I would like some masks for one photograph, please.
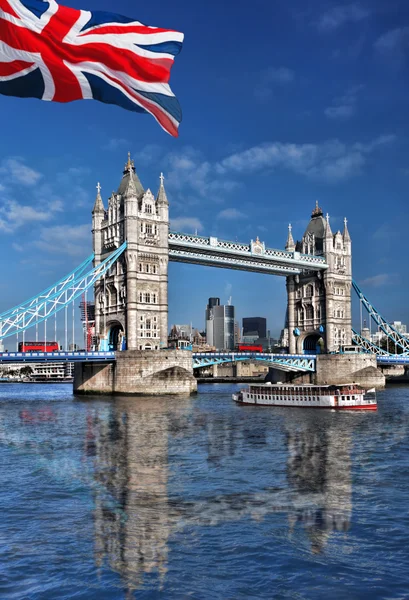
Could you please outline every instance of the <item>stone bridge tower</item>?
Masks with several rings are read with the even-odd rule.
[[[287,277],[287,292],[288,300],[286,328],[288,335],[288,345],[290,353],[316,352],[314,351],[329,352],[339,351],[340,347],[351,344],[351,290],[352,276],[351,253],[351,241],[345,218],[343,234],[339,231],[334,234],[331,230],[328,214],[325,219],[322,211],[317,202],[302,240],[295,243],[293,239],[290,225],[286,247],[287,251],[323,256],[329,268],[322,272],[304,271],[301,275]]]
[[[95,303],[96,333],[100,349],[129,350],[157,350],[167,346],[168,318],[168,254],[169,208],[162,174],[158,194],[155,198],[150,190],[145,191],[135,171],[134,164],[129,155],[118,191],[112,193],[108,201],[108,208],[105,210],[98,183],[98,191],[92,215],[93,247],[96,265],[102,261],[114,250],[126,241],[128,247],[104,279],[96,282],[94,289]]]

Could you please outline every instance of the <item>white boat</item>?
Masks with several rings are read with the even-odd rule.
[[[303,385],[260,383],[254,383],[239,392],[232,395],[234,401],[240,404],[263,406],[279,406],[313,408],[324,408],[338,410],[377,410],[377,402],[374,388],[366,392],[355,383],[351,383],[332,385]]]

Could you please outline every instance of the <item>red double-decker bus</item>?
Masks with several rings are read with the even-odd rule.
[[[59,346],[57,342],[53,341],[42,341],[32,342],[20,342],[18,345],[18,352],[54,352],[59,350]]]
[[[262,353],[263,349],[262,345],[250,344],[239,344],[237,347],[237,351],[240,352],[247,352]]]

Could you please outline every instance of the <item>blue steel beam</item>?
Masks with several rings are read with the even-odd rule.
[[[377,363],[381,365],[384,364],[409,365],[409,356],[400,354],[402,355],[377,356]]]
[[[112,253],[102,262],[85,274],[81,271],[80,275],[66,286],[46,297],[40,296],[28,306],[19,311],[14,311],[5,315],[6,316],[0,319],[0,340],[24,331],[42,322],[72,303],[88,289],[110,269],[126,248],[126,242]]]
[[[352,341],[364,351],[370,353],[375,354],[378,356],[388,356],[392,354],[374,344],[369,340],[365,338],[361,335],[354,329],[352,329]]]
[[[328,266],[322,256],[305,255],[299,252],[291,252],[283,250],[267,248],[258,240],[249,244],[222,240],[214,237],[206,237],[175,232],[169,232],[169,261],[179,262],[224,268],[286,276],[300,274],[303,270],[318,271],[326,270]]]
[[[290,355],[263,353],[230,353],[216,352],[214,353],[193,353],[193,368],[195,369],[212,366],[219,364],[223,364],[241,361],[254,360],[265,362],[273,365],[282,370],[293,371],[314,372],[316,369],[316,355]]]
[[[34,363],[47,362],[51,363],[66,362],[111,362],[116,360],[115,351],[96,351],[84,352],[78,351],[80,352],[28,352],[24,353],[20,352],[0,353],[0,363]]]
[[[92,254],[82,263],[59,281],[28,300],[0,314],[0,321],[7,316],[19,313],[35,305],[39,300],[48,298],[65,289],[88,269],[94,259],[94,255]]]
[[[356,282],[352,280],[352,285],[360,300],[377,326],[383,331],[390,340],[404,350],[405,354],[409,354],[409,337],[406,337],[399,333],[391,324],[387,322],[366,297],[361,290]]]

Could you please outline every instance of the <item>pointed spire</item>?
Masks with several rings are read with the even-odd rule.
[[[325,237],[327,238],[331,238],[332,240],[333,235],[330,224],[330,217],[328,213],[326,215],[326,226]]]
[[[322,210],[319,206],[318,200],[317,199],[315,208],[312,212],[311,218],[321,216],[323,215],[323,211]]]
[[[288,251],[294,251],[295,249],[295,245],[294,240],[292,234],[292,226],[290,223],[288,226],[288,235],[286,244],[285,249]]]
[[[347,225],[347,220],[348,219],[344,218],[344,225],[343,238],[344,242],[350,242],[351,240]]]
[[[97,189],[97,194],[93,210],[93,214],[96,213],[104,213],[105,211],[103,201],[101,195],[101,186],[99,182],[98,183],[96,187]]]
[[[122,196],[133,197],[135,196],[139,198],[144,194],[144,190],[142,185],[136,173],[135,169],[134,162],[131,158],[130,152],[128,152],[128,159],[126,163],[125,163],[122,180],[118,189],[117,194]]]
[[[123,194],[124,197],[137,197],[137,192],[133,175],[132,170],[130,170],[129,173]]]
[[[159,204],[168,204],[168,201],[164,185],[164,178],[165,180],[163,173],[161,173],[160,178],[160,185],[156,200]]]
[[[132,153],[128,152],[128,160],[124,168],[124,175],[126,171],[127,172],[130,172],[135,169],[133,160],[131,160],[131,154]]]

